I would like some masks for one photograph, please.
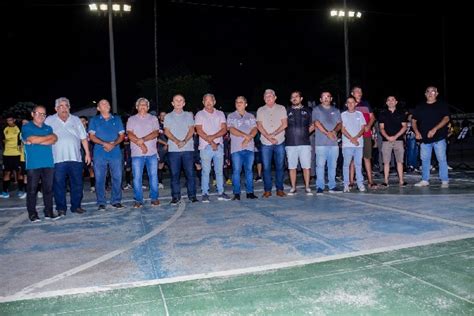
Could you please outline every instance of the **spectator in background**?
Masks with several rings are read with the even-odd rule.
[[[93,153],[94,143],[90,140],[89,133],[88,136],[89,151],[91,154],[91,160],[92,162],[88,165],[84,162],[83,167],[84,165],[84,175],[88,174],[90,183],[90,190],[91,192],[95,192],[95,177],[93,163],[94,159],[93,158]],[[80,119],[86,131],[88,130],[88,124],[89,122],[87,117],[85,116],[80,116]],[[81,147],[82,158],[83,157],[84,158],[85,157],[85,153]]]
[[[163,182],[163,173],[165,166],[165,164],[169,166],[168,153],[168,139],[164,131],[164,123],[166,112],[159,112],[159,120],[160,130],[157,142],[158,150],[158,155],[159,159],[158,168],[159,190],[164,188]]]

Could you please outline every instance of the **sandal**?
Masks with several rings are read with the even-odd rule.
[[[374,183],[369,183],[368,186],[370,189],[377,189],[378,187],[378,185]],[[388,187],[388,184],[387,185]]]

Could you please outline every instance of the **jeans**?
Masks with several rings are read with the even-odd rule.
[[[233,191],[234,194],[240,194],[241,192],[240,178],[242,167],[243,166],[245,174],[246,191],[248,195],[248,193],[254,193],[253,182],[253,172],[254,152],[247,150],[242,150],[237,152],[232,153],[232,163],[233,173],[232,177]]]
[[[285,153],[285,147],[284,143],[277,145],[262,145],[261,149],[263,166],[264,191],[269,193],[272,189],[272,179],[271,175],[272,165],[272,157],[275,164],[275,174],[276,178],[275,181],[275,185],[277,190],[283,190],[284,165]]]
[[[189,198],[196,197],[195,171],[194,168],[194,151],[185,151],[183,152],[168,152],[168,164],[170,169],[171,175],[171,193],[173,199],[181,199],[181,190],[180,179],[181,169],[183,169],[186,177],[187,193]]]
[[[158,164],[158,159],[157,154],[148,156],[144,156],[132,157],[133,188],[134,194],[134,199],[136,202],[143,203],[143,194],[142,183],[143,171],[145,164],[149,180],[150,194],[150,199],[153,201],[157,200],[159,196],[158,187],[158,176],[157,172]]]
[[[419,168],[418,151],[419,151],[417,143],[415,137],[407,137],[406,145],[407,165],[407,166],[411,166],[415,168]]]
[[[214,162],[214,169],[216,180],[218,194],[222,194],[224,191],[223,164],[224,160],[224,156],[223,145],[219,144],[217,150],[213,151],[211,146],[207,145],[205,148],[200,150],[200,154],[202,169],[201,182],[201,186],[202,194],[209,194],[209,182],[211,167],[211,163]]]
[[[316,173],[317,177],[316,184],[317,188],[324,189],[325,187],[325,166],[327,161],[328,177],[328,188],[333,190],[336,186],[335,178],[336,174],[337,161],[339,154],[339,146],[316,146]]]
[[[44,209],[45,215],[50,215],[53,210],[53,190],[54,172],[54,168],[40,168],[36,169],[31,169],[27,170],[27,207],[29,218],[37,214],[36,207],[37,197],[37,193],[38,185],[41,178],[42,186]]]
[[[66,193],[66,179],[69,177],[71,203],[71,210],[73,213],[76,209],[81,208],[81,204],[83,196],[83,177],[82,173],[83,167],[83,162],[67,161],[66,162],[56,163],[54,169],[54,184],[53,182],[54,197],[56,205],[56,210],[65,212],[67,210]]]
[[[422,180],[429,181],[430,175],[432,150],[434,149],[436,157],[438,161],[439,169],[439,178],[443,181],[449,181],[448,174],[448,167],[446,153],[446,148],[447,144],[445,139],[439,141],[431,143],[422,143],[420,146],[420,153],[422,164]]]
[[[111,202],[112,205],[121,202],[122,196],[122,190],[121,186],[122,180],[122,161],[121,157],[113,158],[102,157],[101,159],[95,159],[94,164],[94,170],[96,182],[96,189],[97,205],[106,205],[106,198],[105,185],[107,173],[107,167],[109,167],[111,176],[112,183]]]
[[[343,166],[344,186],[349,186],[350,180],[349,172],[349,168],[352,158],[354,158],[354,163],[356,175],[356,180],[358,187],[363,186],[362,163],[363,151],[363,147],[346,147],[342,149],[343,151],[344,162]]]

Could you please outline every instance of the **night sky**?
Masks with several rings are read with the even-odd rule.
[[[233,99],[240,94],[249,98],[250,109],[255,109],[263,104],[262,95],[265,88],[276,89],[279,104],[289,105],[289,95],[292,90],[301,90],[306,99],[318,100],[320,91],[328,89],[334,93],[336,102],[345,97],[343,22],[329,18],[329,9],[342,6],[342,1],[286,1],[284,5],[274,1],[206,0],[179,1],[158,0],[158,67],[160,76],[188,73],[211,76],[211,90],[217,97],[218,105],[227,110],[233,109]],[[463,79],[470,76],[472,67],[472,54],[466,48],[466,40],[472,38],[472,27],[466,12],[456,12],[453,3],[436,4],[426,1],[347,1],[348,7],[363,11],[363,18],[349,23],[351,83],[362,86],[365,96],[374,107],[382,107],[387,94],[395,94],[410,108],[423,99],[424,88],[431,84],[437,85],[442,96],[455,108],[469,112],[468,95],[472,80]],[[110,99],[110,74],[107,18],[89,12],[87,0],[20,0],[2,2],[0,6],[2,46],[2,86],[0,97],[0,106],[4,109],[20,101],[30,101],[52,107],[55,98],[67,96],[75,109],[84,107],[101,98]],[[139,96],[137,82],[154,77],[154,24],[153,1],[137,0],[132,3],[132,13],[114,19],[115,51],[119,110],[128,111]],[[159,104],[169,105],[170,100],[159,100]]]

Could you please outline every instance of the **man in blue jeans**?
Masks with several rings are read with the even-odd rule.
[[[177,205],[181,199],[181,188],[180,179],[181,169],[184,169],[186,180],[188,197],[191,202],[197,202],[196,191],[194,165],[194,121],[192,113],[183,110],[185,103],[185,98],[180,94],[173,95],[172,105],[174,110],[164,117],[164,133],[167,137],[168,149],[168,158],[171,175],[171,192],[172,196],[171,205]]]
[[[244,96],[238,96],[235,101],[236,111],[230,114],[227,119],[227,125],[229,129],[231,140],[230,144],[231,146],[232,166],[233,170],[232,181],[234,195],[233,200],[240,200],[240,194],[241,190],[240,185],[240,175],[243,167],[245,172],[247,199],[254,199],[258,198],[254,195],[253,178],[253,171],[252,173],[254,158],[254,138],[257,134],[256,119],[251,113],[246,112],[247,100]]]
[[[91,119],[89,126],[89,133],[91,141],[95,143],[93,155],[94,159],[94,170],[96,182],[96,193],[98,210],[102,211],[106,209],[105,183],[107,174],[107,167],[109,167],[112,181],[112,188],[111,205],[118,210],[124,207],[121,203],[122,195],[122,190],[121,186],[122,178],[122,156],[119,144],[124,140],[124,128],[120,116],[110,114],[110,104],[106,99],[98,101],[97,110],[101,113]]]
[[[45,124],[51,126],[58,139],[53,146],[54,168],[54,182],[53,186],[54,194],[54,198],[59,216],[65,216],[67,208],[66,195],[66,179],[69,178],[71,201],[71,212],[81,214],[85,212],[81,205],[83,194],[83,163],[90,164],[91,161],[86,131],[79,117],[70,114],[70,101],[66,98],[62,97],[55,100],[55,106],[56,114],[46,118]],[[84,150],[85,154],[84,163],[81,153],[81,143]]]
[[[425,92],[426,101],[418,105],[413,113],[412,122],[412,127],[415,132],[416,139],[421,140],[420,153],[422,164],[422,180],[414,185],[418,187],[429,186],[432,150],[434,149],[439,166],[439,175],[442,188],[449,188],[448,167],[446,153],[446,139],[448,135],[448,125],[450,118],[449,108],[447,104],[437,99],[438,93],[437,87],[432,86],[428,86]]]
[[[261,149],[263,166],[264,184],[264,191],[263,198],[269,198],[272,194],[272,179],[271,175],[272,163],[272,157],[275,163],[275,183],[277,196],[282,197],[286,196],[283,190],[283,186],[285,149],[285,130],[288,126],[287,113],[285,107],[276,103],[277,97],[274,90],[268,88],[264,93],[264,97],[265,105],[259,108],[257,112],[257,127],[261,134],[261,141],[262,145]]]
[[[159,132],[159,125],[157,117],[148,113],[150,105],[146,98],[139,98],[135,104],[138,114],[131,116],[127,122],[127,133],[130,140],[132,163],[134,202],[133,208],[141,208],[144,204],[142,181],[144,167],[146,166],[149,181],[151,205],[152,207],[160,205],[158,187],[158,166],[157,139]]]

